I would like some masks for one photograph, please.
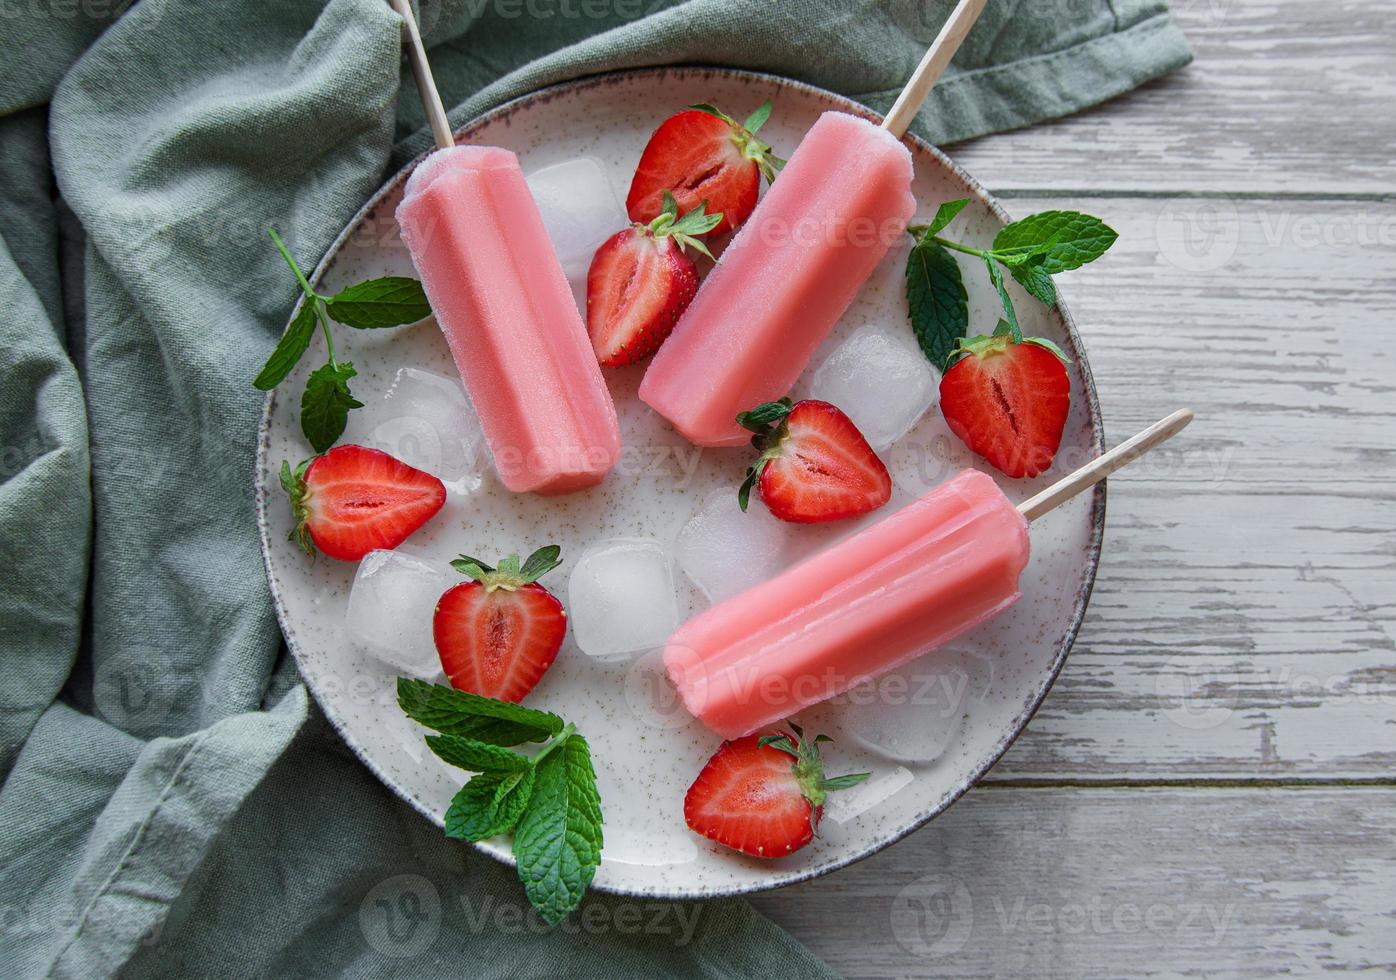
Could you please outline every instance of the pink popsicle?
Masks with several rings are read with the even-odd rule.
[[[917,205],[911,193],[912,157],[898,139],[870,122],[844,113],[826,112],[815,122],[745,226],[735,236],[648,369],[639,391],[640,398],[669,420],[689,441],[706,446],[739,445],[751,436],[735,423],[737,413],[785,395],[891,245],[900,239]]]
[[[1019,597],[1018,580],[1030,557],[1027,522],[986,473],[968,469],[915,502],[777,576],[699,614],[672,634],[664,653],[666,668],[690,712],[723,738],[737,738],[843,692],[861,680],[892,669],[943,644],[1014,603]]]
[[[396,214],[407,246],[476,411],[502,481],[513,492],[564,493],[598,483],[615,463],[621,450],[617,416],[571,292],[514,153],[495,147],[458,146],[431,153],[411,175]]]

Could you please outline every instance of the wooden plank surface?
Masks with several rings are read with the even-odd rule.
[[[1396,386],[1396,111],[1396,38],[1386,0],[1320,4],[1301,0],[1179,0],[1171,6],[1198,54],[1194,66],[1080,116],[947,149],[1016,214],[1067,206],[1105,216],[1122,238],[1105,260],[1062,278],[1063,293],[1084,333],[1112,442],[1185,403],[1200,415],[1177,446],[1112,479],[1105,553],[1088,619],[1062,676],[1025,734],[979,787],[931,824],[884,852],[826,878],[758,897],[754,903],[846,976],[1265,976],[1396,970]]]
[[[1304,0],[1176,0],[1170,6],[1194,49],[1195,63],[1104,106],[1064,119],[946,149],[989,188],[1098,188],[1195,193],[1358,193],[1389,195],[1396,191],[1396,118],[1391,111],[1396,43],[1389,0],[1348,0],[1338,3]]]
[[[1214,789],[1063,789],[979,788],[922,831],[835,877],[755,897],[754,903],[846,977],[1001,977],[1316,976],[1324,972],[1392,971],[1396,961],[1396,790],[1382,788]]]

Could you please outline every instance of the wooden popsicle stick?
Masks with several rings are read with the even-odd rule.
[[[438,148],[444,149],[455,146],[454,136],[432,74],[417,23],[413,14],[409,0],[390,0],[391,7],[403,18],[408,38],[408,57],[428,121]]]
[[[882,128],[899,138],[904,134],[926,97],[945,69],[987,4],[987,0],[961,0],[925,54],[882,124]]]
[[[1048,512],[1175,435],[1190,423],[1195,415],[1187,408],[1177,411],[1147,428],[1019,505],[1018,509],[1027,520],[1031,521]]]

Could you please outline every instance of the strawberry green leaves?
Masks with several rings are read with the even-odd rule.
[[[727,123],[732,131],[732,138],[744,157],[754,162],[768,183],[773,182],[777,173],[784,167],[786,161],[773,153],[771,146],[756,138],[755,134],[768,120],[772,111],[772,103],[768,100],[749,115],[745,122],[739,124],[735,119],[713,105],[705,103],[695,104],[688,107],[716,117]]]
[[[601,809],[596,777],[585,738],[554,714],[417,680],[398,679],[398,703],[411,719],[440,733],[425,738],[432,751],[449,764],[477,773],[455,794],[443,820],[448,837],[474,842],[512,832],[518,873],[531,903],[548,924],[558,923],[577,907],[595,875],[603,842]],[[510,745],[547,740],[532,757],[512,750]],[[524,570],[538,557],[540,566],[557,557],[542,548],[523,566]]]
[[[468,578],[480,582],[492,591],[501,588],[512,590],[536,581],[543,575],[560,565],[560,547],[555,544],[536,549],[522,564],[518,554],[511,554],[500,561],[497,568],[469,555],[463,555],[449,563],[453,568]]]
[[[739,508],[744,512],[748,509],[750,496],[770,460],[779,454],[780,444],[786,433],[785,421],[792,410],[793,401],[786,397],[779,400],[761,404],[750,410],[739,413],[736,418],[738,424],[754,433],[750,444],[761,454],[748,468],[745,478],[738,491]]]
[[[1005,270],[1033,297],[1049,307],[1056,303],[1057,293],[1051,277],[1097,259],[1114,244],[1118,234],[1095,216],[1069,211],[1043,211],[1001,228],[989,249],[974,248],[939,236],[970,202],[967,198],[943,203],[929,223],[907,228],[916,241],[907,262],[907,293],[910,322],[925,355],[942,370],[968,332],[968,298],[958,263],[950,253],[956,251],[982,259],[1001,302],[1007,328],[1015,342],[1023,340],[1018,318],[1006,284]]]
[[[670,191],[664,190],[663,195],[663,205],[661,213],[648,224],[648,231],[656,238],[672,237],[681,249],[691,246],[709,258],[714,258],[708,248],[700,239],[722,223],[723,213],[706,214],[706,200],[682,216],[678,216],[678,204]]]
[[[301,399],[301,425],[303,434],[316,453],[324,453],[333,446],[346,427],[348,412],[363,405],[353,397],[347,382],[357,374],[350,363],[336,361],[329,320],[360,329],[374,329],[416,322],[432,312],[419,281],[405,277],[384,277],[354,284],[329,297],[316,293],[274,228],[268,231],[305,295],[298,311],[252,384],[260,390],[272,390],[287,378],[308,348],[317,325],[323,330],[328,362],[310,374]]]

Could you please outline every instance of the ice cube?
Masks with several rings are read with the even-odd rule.
[[[871,324],[859,329],[829,355],[815,371],[810,387],[810,397],[830,402],[842,409],[862,432],[874,449],[881,450],[890,446],[913,426],[934,403],[940,378],[904,324]]]
[[[440,676],[441,666],[432,635],[432,621],[435,604],[442,594],[461,579],[444,564],[437,565],[397,551],[375,550],[366,555],[360,564],[349,595],[346,624],[350,637],[378,660],[411,676],[428,679]]]
[[[863,748],[892,760],[907,763],[930,763],[942,756],[959,735],[976,684],[964,654],[952,649],[934,651],[892,671],[856,685],[837,700],[837,724],[847,738]]]
[[[867,780],[848,789],[830,792],[825,805],[824,818],[839,824],[844,824],[871,810],[887,800],[914,781],[914,777],[910,770],[901,765],[888,772],[875,773]]]
[[[342,440],[382,450],[410,465],[432,474],[449,483],[467,482],[478,476],[483,450],[483,434],[477,417],[459,383],[451,378],[410,367],[404,367],[397,370],[393,383],[380,399],[370,401],[364,408],[350,413],[349,423]]]
[[[660,647],[678,625],[678,607],[669,559],[663,547],[653,539],[624,538],[605,541],[585,551],[574,567],[569,580],[569,610],[575,643],[588,655],[605,661]]]
[[[680,568],[711,601],[718,602],[772,577],[787,566],[797,529],[773,517],[754,494],[747,512],[740,511],[735,489],[723,488],[711,491],[678,535],[674,553]]]
[[[575,289],[579,281],[583,283],[593,254],[605,240],[628,225],[629,221],[601,162],[593,158],[583,157],[545,167],[527,175],[526,179],[565,274]]]

